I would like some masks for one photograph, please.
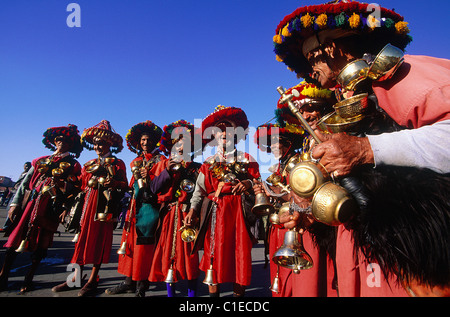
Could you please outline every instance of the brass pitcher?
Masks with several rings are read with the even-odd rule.
[[[312,197],[318,188],[325,182],[329,179],[329,175],[323,166],[319,163],[315,163],[311,161],[303,161],[299,163],[291,170],[289,178],[290,183],[290,187],[298,196],[306,198]]]

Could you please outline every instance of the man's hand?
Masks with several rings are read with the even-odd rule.
[[[252,184],[250,180],[246,180],[240,181],[238,179],[238,183],[234,186],[232,188],[232,194],[236,195],[240,195],[252,188]]]
[[[341,177],[349,175],[354,168],[366,164],[374,164],[374,155],[367,137],[361,137],[351,136],[345,133],[329,134],[323,134],[316,130],[315,132],[322,143],[315,146],[312,151],[312,158],[318,160],[320,159],[320,163],[324,166],[329,173],[335,177]]]
[[[21,207],[15,206],[10,206],[10,208],[8,212],[8,218],[12,221],[13,221],[20,208]]]

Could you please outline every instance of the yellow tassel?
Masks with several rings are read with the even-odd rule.
[[[313,25],[314,21],[314,17],[307,13],[307,14],[301,17],[301,22],[304,28],[307,28]]]
[[[355,13],[353,13],[351,17],[349,19],[349,24],[351,28],[358,28],[361,22],[360,19],[359,15]]]
[[[290,34],[288,27],[289,24],[287,24],[282,30],[282,34],[284,37],[288,37],[291,36],[291,32]]]
[[[406,34],[410,32],[409,28],[408,27],[408,23],[406,22],[400,21],[395,24],[395,27],[398,34]]]
[[[278,44],[282,44],[282,37],[278,34],[273,37],[273,42]]]
[[[321,29],[322,29],[326,28],[327,24],[327,15],[325,14],[320,14],[317,18],[315,22],[319,27]]]

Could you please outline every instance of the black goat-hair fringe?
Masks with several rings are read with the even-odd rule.
[[[399,280],[407,283],[413,280],[417,282],[432,286],[448,286],[450,282],[450,175],[439,174],[427,169],[408,167],[381,166],[361,169],[355,177],[351,177],[341,184],[353,195],[360,205],[360,211],[347,225],[352,229],[355,247],[355,254],[359,249],[364,254],[369,262],[377,262],[386,276],[396,276]]]

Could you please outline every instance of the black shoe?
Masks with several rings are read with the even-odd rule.
[[[125,293],[133,293],[136,291],[136,287],[135,285],[131,285],[124,282],[123,282],[118,285],[114,287],[109,288],[105,290],[105,293],[109,295],[113,295]]]
[[[92,296],[96,293],[98,285],[98,281],[94,281],[96,282],[87,282],[81,289],[78,294],[79,297],[85,297]]]

